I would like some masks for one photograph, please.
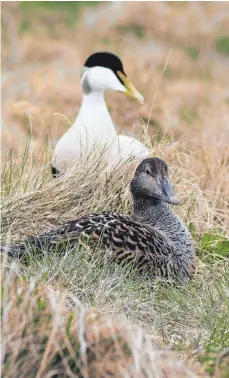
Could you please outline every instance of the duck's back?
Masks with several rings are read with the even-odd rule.
[[[150,156],[150,150],[142,143],[138,140],[136,138],[125,135],[119,135],[113,146],[113,154],[115,159],[115,153],[117,156],[117,150],[121,161],[125,161],[131,158],[134,158],[143,159]]]
[[[24,246],[29,245],[35,246],[39,249],[55,250],[59,246],[67,243],[69,247],[73,247],[77,245],[79,239],[84,238],[88,239],[89,244],[96,245],[102,249],[107,251],[110,258],[120,264],[132,263],[140,272],[150,272],[155,275],[168,278],[169,276],[174,275],[182,279],[191,277],[193,268],[190,266],[184,266],[182,259],[177,261],[176,256],[177,252],[173,245],[165,234],[149,225],[133,220],[130,216],[117,214],[104,213],[102,214],[91,214],[75,220],[66,223],[37,237],[27,239]]]

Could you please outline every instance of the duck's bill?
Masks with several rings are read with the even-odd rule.
[[[168,203],[175,205],[179,205],[180,203],[180,199],[174,196],[172,196],[169,198],[167,197],[165,201]]]
[[[180,201],[177,197],[173,195],[172,185],[168,177],[167,179],[161,180],[162,195],[161,200],[165,201],[166,202],[174,205],[178,205],[180,202]]]
[[[140,92],[136,89],[128,77],[123,74],[122,72],[118,71],[117,74],[122,81],[123,84],[126,90],[127,95],[128,95],[133,98],[137,100],[140,104],[143,104],[144,102],[144,98]]]
[[[174,196],[170,196],[170,197],[165,195],[159,196],[161,195],[154,195],[153,197],[165,202],[171,204],[175,205],[179,205],[180,203],[180,199]]]

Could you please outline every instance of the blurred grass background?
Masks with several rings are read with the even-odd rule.
[[[80,70],[88,55],[99,50],[111,51],[119,55],[124,63],[125,70],[140,91],[144,94],[146,102],[144,106],[140,106],[119,93],[107,93],[106,98],[114,120],[118,126],[128,134],[141,134],[141,124],[149,121],[151,138],[161,137],[165,131],[177,139],[183,136],[194,137],[196,133],[213,134],[215,139],[223,131],[223,140],[228,137],[228,128],[222,115],[229,112],[229,95],[228,91],[229,73],[229,35],[228,31],[229,13],[228,2],[145,2],[141,4],[137,2],[22,2],[2,3],[2,116],[3,126],[2,145],[4,154],[12,147],[16,153],[24,149],[26,136],[33,131],[32,146],[35,153],[46,135],[51,135],[54,144],[75,119],[81,103]],[[166,69],[160,82],[152,113],[150,113],[151,104],[156,92],[159,78],[171,48],[172,52]],[[64,114],[68,121],[62,116],[53,114]]]

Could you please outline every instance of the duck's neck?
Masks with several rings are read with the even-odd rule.
[[[188,229],[182,221],[172,210],[169,205],[164,202],[157,199],[151,199],[135,198],[133,206],[133,217],[142,223],[146,223],[150,226],[154,227],[164,233],[170,240],[176,248],[177,252],[183,252],[192,256],[194,255],[194,249],[193,249],[191,236]]]
[[[150,222],[153,226],[159,220],[161,215],[168,210],[168,206],[163,202],[158,199],[154,198],[148,198],[150,199],[143,198],[139,197],[141,198],[134,198],[133,203],[133,215],[138,218],[142,219],[143,221]]]
[[[83,124],[90,134],[91,133],[96,139],[98,138],[108,143],[115,139],[117,135],[116,131],[106,104],[104,98],[104,91],[92,91],[88,93],[83,92],[83,99],[81,107],[78,116],[81,124]],[[77,127],[77,123],[75,126]]]
[[[83,92],[83,98],[82,105],[91,106],[102,106],[106,108],[107,110],[107,108],[104,97],[104,91],[90,91],[92,92],[88,93]]]

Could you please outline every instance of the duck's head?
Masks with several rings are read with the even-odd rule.
[[[107,52],[98,52],[89,56],[86,61],[83,68],[82,73],[82,78],[81,82],[83,89],[85,93],[96,92],[100,92],[106,90],[111,90],[123,92],[139,101],[141,103],[145,102],[143,96],[139,93],[130,80],[126,74],[124,70],[123,65],[120,59],[115,55],[111,53]]]
[[[154,157],[155,158],[147,158],[143,160],[137,168],[134,175],[130,185],[131,192],[134,200],[139,198],[146,199],[150,199],[150,198],[159,200],[175,205],[179,204],[180,200],[173,195],[172,185],[168,175],[168,167],[166,163],[162,160],[158,158]]]

